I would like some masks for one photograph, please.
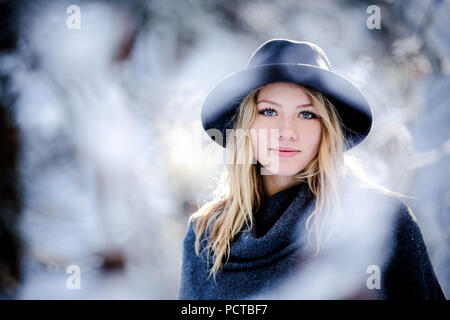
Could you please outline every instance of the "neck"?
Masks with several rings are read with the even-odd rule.
[[[300,183],[302,182],[298,180],[296,180],[291,176],[268,175],[263,175],[262,178],[262,182],[264,191],[266,196],[269,197],[281,191],[291,187]]]

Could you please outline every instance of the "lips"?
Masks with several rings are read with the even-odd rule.
[[[277,149],[274,150],[276,150],[286,152],[296,152],[300,151],[300,150],[292,148],[281,147]]]
[[[274,149],[270,149],[281,158],[288,158],[292,157],[296,155],[300,152],[300,150],[291,148],[287,148],[283,147],[282,148]]]

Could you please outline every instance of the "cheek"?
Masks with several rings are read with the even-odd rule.
[[[318,123],[312,123],[310,126],[303,128],[305,130],[300,130],[300,138],[302,141],[302,145],[313,151],[317,152],[318,151],[322,135],[322,129],[321,124],[317,122]]]
[[[250,135],[254,151],[256,151],[259,143],[262,147],[266,141],[268,147],[270,140],[271,128],[268,123],[265,122],[264,119],[257,119],[250,128]]]

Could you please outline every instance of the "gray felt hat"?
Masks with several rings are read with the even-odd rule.
[[[367,137],[372,125],[372,113],[369,103],[357,87],[348,80],[330,69],[330,62],[322,49],[313,43],[296,41],[285,39],[272,39],[260,45],[251,56],[247,66],[244,70],[232,74],[224,78],[212,88],[203,102],[201,110],[201,117],[203,128],[213,140],[222,146],[226,147],[226,130],[232,128],[241,101],[249,92],[263,85],[275,82],[293,82],[317,90],[326,96],[335,107],[342,122],[342,127],[347,143],[347,149],[354,147]],[[220,131],[222,138],[216,134]]]

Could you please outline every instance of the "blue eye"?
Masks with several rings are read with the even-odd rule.
[[[303,111],[299,114],[305,114],[305,113],[309,115],[305,118],[304,116],[305,119],[312,119],[317,118],[317,115],[309,111]]]
[[[267,117],[271,117],[276,115],[276,110],[272,108],[265,108],[261,110],[260,109],[259,114],[262,114]],[[317,118],[317,115],[315,113],[308,111],[303,111],[299,113],[302,114],[306,114],[306,116],[302,116],[302,118],[307,119],[313,119]]]
[[[275,115],[275,110],[271,108],[265,108],[258,112],[261,114],[264,114],[266,116],[270,116],[268,117]]]

